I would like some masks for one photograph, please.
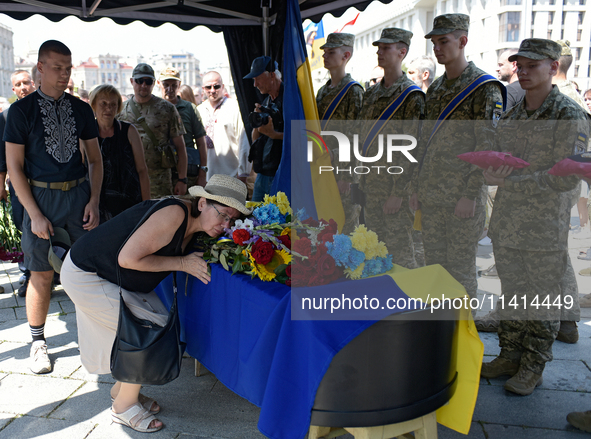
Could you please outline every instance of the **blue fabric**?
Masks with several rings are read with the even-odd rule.
[[[211,264],[212,281],[206,286],[191,276],[178,273],[178,299],[183,339],[187,344],[187,352],[212,371],[221,382],[233,391],[261,408],[258,428],[266,436],[275,439],[302,439],[308,431],[311,413],[317,389],[334,355],[352,339],[376,321],[353,321],[291,320],[291,288],[278,283],[265,282],[242,275],[232,275],[217,264]],[[343,282],[338,289],[339,295],[351,287],[361,291],[396,290],[406,298],[389,275],[352,282]],[[155,290],[168,308],[172,301],[172,277],[170,276]],[[309,288],[311,296],[315,288]]]
[[[266,176],[261,174],[257,174],[254,186],[252,201],[259,202],[264,200],[264,195],[266,194],[271,195],[271,189],[274,177]]]

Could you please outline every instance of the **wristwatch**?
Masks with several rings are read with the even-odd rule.
[[[208,172],[208,167],[206,166],[200,166],[200,169],[204,171],[204,172]]]
[[[186,177],[184,178],[178,178],[178,182],[185,183],[183,184],[188,184],[188,178]]]

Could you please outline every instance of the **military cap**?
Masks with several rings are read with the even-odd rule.
[[[384,28],[381,33],[380,39],[373,42],[373,45],[376,46],[381,43],[391,44],[401,42],[406,44],[410,46],[410,42],[413,35],[413,33],[409,31],[397,28]]]
[[[133,70],[132,77],[135,79],[143,78],[145,77],[149,77],[155,79],[154,71],[152,67],[149,65],[145,63],[139,63]]]
[[[429,33],[425,35],[425,38],[430,38],[436,35],[444,35],[452,32],[456,30],[460,30],[468,32],[470,20],[469,15],[453,13],[455,14],[445,14],[435,17],[433,24],[433,29]]]
[[[325,49],[336,48],[344,46],[349,46],[354,47],[355,36],[353,34],[345,33],[332,33],[327,36],[326,41],[324,45],[320,46],[320,49]]]
[[[520,56],[535,60],[540,60],[549,58],[553,60],[557,60],[560,58],[562,50],[562,46],[554,41],[546,39],[531,38],[529,39],[524,39],[521,43],[518,52],[512,55],[507,59],[511,62],[516,61],[518,56]]]
[[[165,69],[161,71],[158,79],[162,82],[162,81],[169,80],[176,80],[180,81],[180,73],[176,68],[170,67],[166,67]]]
[[[561,56],[572,56],[572,52],[570,46],[570,41],[568,40],[557,40],[556,42],[561,45]]]

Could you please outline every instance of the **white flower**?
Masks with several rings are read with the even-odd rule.
[[[252,231],[254,228],[254,224],[252,220],[250,219],[245,219],[244,221],[242,220],[236,220],[234,227],[236,229],[246,229]]]

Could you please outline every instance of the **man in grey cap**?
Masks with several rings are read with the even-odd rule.
[[[387,28],[382,30],[381,37],[372,44],[378,47],[377,53],[378,65],[384,69],[384,75],[381,81],[366,91],[363,100],[363,106],[358,117],[360,121],[360,138],[363,154],[369,157],[376,156],[380,146],[379,137],[380,133],[392,134],[396,132],[418,138],[420,122],[424,115],[425,97],[422,91],[402,70],[402,63],[408,52],[413,32],[396,28]],[[394,263],[410,268],[416,268],[412,235],[413,215],[407,203],[409,196],[408,185],[415,163],[411,163],[406,157],[400,156],[396,164],[403,168],[403,172],[398,174],[382,173],[370,173],[361,175],[361,188],[365,195],[365,220],[367,227],[376,232],[392,254]],[[377,162],[372,162],[372,166],[381,166],[385,169],[392,165],[388,161],[388,154],[383,154]],[[384,123],[383,128],[378,134],[372,129],[377,119]]]
[[[504,86],[496,79],[466,60],[464,51],[468,42],[469,16],[464,14],[445,14],[435,18],[433,30],[424,37],[431,39],[437,63],[445,65],[445,73],[434,81],[427,91],[425,116],[418,148],[415,155],[421,162],[413,176],[412,183],[411,209],[416,210],[421,208],[421,221],[426,265],[440,264],[459,282],[463,285],[471,298],[475,298],[477,290],[476,267],[476,253],[485,222],[486,190],[481,170],[457,158],[458,154],[480,150],[493,150],[495,126],[503,110],[503,96]],[[437,123],[444,120],[467,122]],[[452,102],[455,98],[462,99],[457,105]]]
[[[137,128],[142,140],[150,180],[151,198],[157,198],[169,195],[184,195],[187,191],[187,154],[183,137],[185,131],[179,113],[173,104],[151,94],[156,81],[153,68],[146,63],[140,63],[134,69],[130,81],[134,90],[134,97],[124,102],[122,111],[119,115],[119,119],[133,124]],[[178,179],[173,186],[171,169],[162,165],[163,150],[166,146],[172,141],[178,155],[178,161],[177,165]]]
[[[522,41],[518,52],[509,57],[509,61],[516,61],[520,83],[525,92],[525,97],[521,102],[503,114],[498,126],[494,150],[508,152],[528,162],[529,166],[516,170],[503,166],[495,170],[491,167],[483,173],[486,184],[499,186],[490,223],[490,231],[498,274],[501,281],[502,295],[498,306],[500,319],[499,335],[500,355],[482,366],[481,375],[487,379],[506,375],[512,376],[505,384],[505,389],[520,395],[530,395],[541,383],[545,363],[552,360],[552,345],[560,327],[561,308],[569,305],[561,300],[561,285],[568,263],[568,235],[570,219],[570,192],[579,182],[578,176],[560,177],[547,173],[555,163],[576,153],[586,150],[590,132],[587,113],[552,85],[552,78],[558,69],[561,46],[554,41],[542,39],[527,39]]]
[[[250,152],[249,159],[253,164],[253,169],[257,174],[253,193],[252,201],[262,201],[265,194],[270,194],[273,180],[281,160],[283,144],[283,94],[284,88],[277,62],[272,60],[269,56],[263,56],[255,59],[252,63],[250,72],[242,79],[254,79],[254,85],[262,95],[268,95],[262,104],[255,104],[255,112],[262,112],[261,107],[272,109],[276,117],[269,117],[263,125],[253,128],[252,135],[253,144]]]
[[[363,88],[359,83],[353,80],[350,74],[345,73],[346,66],[353,55],[354,35],[346,33],[330,33],[327,38],[325,44],[320,47],[323,51],[324,66],[330,73],[331,78],[318,92],[316,99],[317,107],[323,130],[330,130],[330,121],[356,120],[363,101]],[[335,176],[340,190],[345,216],[345,222],[342,233],[346,234],[351,233],[359,223],[359,214],[362,207],[357,204],[352,204],[349,195],[350,185],[353,180],[351,174],[339,173]],[[334,156],[333,167],[338,164],[338,146],[335,139],[331,137],[326,140]],[[337,122],[337,131],[343,125]]]

